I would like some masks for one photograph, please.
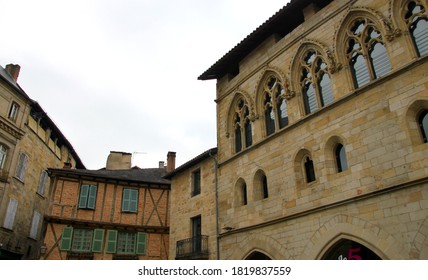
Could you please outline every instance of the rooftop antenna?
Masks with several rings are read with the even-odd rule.
[[[131,160],[131,167],[133,164],[134,160],[134,156],[140,154],[147,154],[147,152],[138,152],[136,151],[132,153]]]

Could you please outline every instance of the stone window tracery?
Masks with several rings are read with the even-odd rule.
[[[350,26],[347,34],[348,36],[346,55],[350,65],[354,81],[354,86],[358,88],[374,80],[387,74],[391,70],[391,66],[388,57],[384,43],[383,37],[374,22],[367,18],[360,17],[354,20]]]
[[[242,98],[240,98],[237,103],[235,110],[234,117],[233,122],[234,120],[235,144],[235,152],[237,153],[241,151],[244,147],[246,148],[252,145],[252,130],[250,116],[250,112],[249,107],[246,101]]]
[[[310,114],[327,105],[333,102],[334,98],[332,90],[331,80],[328,71],[328,67],[322,55],[317,50],[310,49],[305,54],[301,62],[300,77],[300,83],[303,96],[303,100],[306,114]]]
[[[266,81],[263,86],[263,104],[265,120],[266,135],[270,135],[282,128],[288,125],[288,109],[286,99],[285,90],[283,85],[279,79],[276,76],[272,75],[266,79]]]
[[[415,47],[417,52],[418,56],[422,56],[428,53],[428,17],[426,11],[426,9],[420,0],[414,1],[409,1],[406,7],[404,18],[405,22],[410,33]]]

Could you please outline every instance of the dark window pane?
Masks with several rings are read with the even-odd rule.
[[[313,161],[308,157],[306,157],[305,164],[304,162],[306,178],[308,184],[309,183],[315,181],[315,175]]]
[[[240,126],[236,127],[235,132],[235,152],[240,152],[242,149],[242,140],[240,127],[238,127]]]
[[[252,145],[252,129],[250,121],[249,122],[248,118],[245,124],[245,143],[246,147],[248,147]]]
[[[263,176],[262,180],[263,194],[263,198],[268,198],[268,189],[267,180],[266,176]]]
[[[269,107],[265,109],[265,116],[266,130],[266,134],[269,135],[273,134],[275,130],[275,126],[273,110],[272,107]]]
[[[247,187],[245,183],[242,186],[242,203],[243,205],[247,205]]]
[[[338,172],[341,172],[347,170],[348,167],[347,162],[345,150],[344,146],[341,144],[339,144],[336,149],[335,153]]]
[[[424,143],[427,143],[428,141],[427,136],[428,138],[428,111],[423,111],[419,118],[419,123],[420,129],[423,139]]]

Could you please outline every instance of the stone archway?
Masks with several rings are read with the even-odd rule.
[[[408,259],[408,256],[405,255],[408,250],[390,234],[378,226],[360,218],[346,215],[344,214],[338,214],[322,225],[312,236],[306,246],[299,259],[322,259],[329,249],[342,239],[348,239],[359,243],[370,249],[372,251],[382,259]]]
[[[271,237],[262,234],[254,233],[255,234],[250,234],[240,242],[235,244],[233,249],[228,251],[232,253],[224,258],[227,259],[236,260],[251,259],[248,257],[261,257],[260,253],[273,260],[283,260],[292,259],[283,246],[275,239]],[[257,252],[256,256],[252,254]]]

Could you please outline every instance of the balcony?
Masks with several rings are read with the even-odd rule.
[[[176,245],[176,260],[208,260],[208,236],[200,235],[202,236],[197,236],[190,238],[178,241]]]

